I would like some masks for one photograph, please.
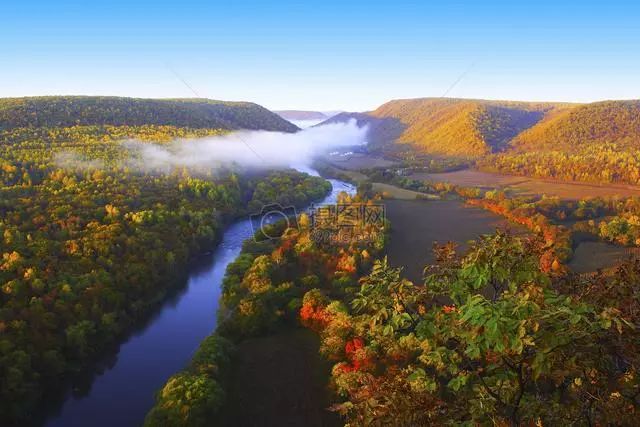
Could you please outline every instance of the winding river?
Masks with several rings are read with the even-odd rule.
[[[86,427],[141,426],[146,414],[153,404],[156,391],[161,388],[170,376],[186,366],[201,341],[214,330],[222,281],[227,265],[239,255],[244,240],[253,236],[249,219],[233,223],[225,232],[221,242],[212,254],[193,267],[184,290],[179,294],[167,300],[150,321],[121,344],[118,351],[107,366],[91,373],[91,378],[85,387],[77,386],[64,397],[63,405],[46,419],[45,425],[51,427]],[[355,193],[355,187],[345,182],[331,179],[333,190],[321,203],[334,203],[339,192]],[[316,171],[303,167],[296,167],[301,171],[318,176]]]

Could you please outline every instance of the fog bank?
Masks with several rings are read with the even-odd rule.
[[[235,132],[227,135],[194,139],[183,139],[162,145],[132,140],[123,143],[126,148],[132,151],[134,162],[137,166],[147,169],[160,169],[176,167],[191,167],[195,168],[224,166],[234,164],[246,167],[265,168],[294,167],[308,167],[316,156],[332,149],[366,144],[367,127],[358,127],[354,119],[347,123],[338,123],[305,129],[293,134],[287,133],[260,131],[245,131]]]

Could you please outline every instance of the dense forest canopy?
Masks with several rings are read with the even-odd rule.
[[[435,98],[400,100],[391,101],[374,110],[371,115],[378,118],[394,118],[407,127],[397,142],[417,145],[420,149],[430,153],[470,156],[479,155],[494,151],[504,146],[509,139],[525,129],[535,124],[549,111],[558,106],[545,103],[525,103]]]
[[[245,171],[235,167],[190,169],[177,167],[160,172],[139,168],[131,161],[135,154],[120,143],[129,138],[145,143],[163,144],[178,138],[195,138],[228,133],[237,128],[291,131],[298,129],[262,107],[248,103],[227,103],[205,100],[141,100],[122,98],[71,97],[0,99],[0,398],[0,425],[21,424],[29,420],[48,389],[79,370],[148,314],[167,292],[183,284],[190,258],[214,247],[226,223],[271,203],[302,206],[325,196],[332,186],[325,180],[293,171]]]
[[[189,366],[169,379],[164,387],[158,392],[156,404],[147,417],[145,426],[192,426],[225,425],[220,419],[229,409],[227,405],[240,405],[242,402],[231,402],[229,394],[230,384],[237,381],[238,357],[231,357],[245,341],[258,337],[268,337],[298,324],[299,313],[304,312],[304,320],[310,324],[321,321],[311,309],[313,298],[304,295],[309,292],[320,298],[319,287],[337,296],[357,287],[357,278],[369,270],[375,257],[380,255],[387,238],[384,222],[366,225],[358,229],[357,233],[367,233],[368,239],[347,239],[353,231],[339,228],[333,230],[338,238],[332,242],[313,237],[314,228],[312,219],[304,213],[298,221],[299,228],[287,228],[282,223],[273,225],[282,236],[279,240],[248,240],[244,243],[242,253],[227,269],[223,285],[218,327],[210,337],[203,341]],[[339,197],[340,204],[368,204],[372,202],[359,195],[352,197],[343,192]],[[260,401],[247,411],[259,412]],[[241,388],[250,388],[253,384],[236,384]]]
[[[469,157],[477,157],[483,154],[508,150],[530,151],[544,149],[552,150],[569,149],[593,143],[616,143],[636,148],[640,140],[640,101],[608,101],[589,104],[537,103],[439,98],[420,98],[404,100],[393,100],[368,113],[341,113],[324,123],[344,121],[351,117],[358,119],[360,124],[373,123],[370,137],[375,140],[385,129],[374,125],[382,120],[397,123],[398,135],[383,134],[388,144],[395,142],[413,145],[417,151],[427,154],[436,154]]]
[[[289,132],[295,132],[298,128],[265,108],[253,103],[220,101],[205,99],[145,99],[114,97],[71,96],[51,96],[43,97],[8,98],[0,99],[0,129],[5,130],[23,127],[66,127],[80,125],[110,125],[115,126],[168,125],[177,127],[227,129],[250,129]]]

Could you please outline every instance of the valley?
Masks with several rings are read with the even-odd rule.
[[[252,238],[254,230],[251,221],[246,219],[232,223],[226,228],[216,249],[211,253],[200,256],[189,268],[186,286],[161,305],[142,327],[120,344],[116,352],[76,378],[61,407],[52,406],[46,418],[45,426],[60,427],[86,426],[141,425],[153,404],[154,393],[163,386],[166,379],[186,365],[201,341],[207,337],[215,328],[224,275],[228,265],[236,260],[245,240]],[[332,191],[319,203],[332,203],[341,191],[353,192],[353,187],[346,183],[332,180]],[[180,338],[166,341],[167,336]],[[122,398],[112,399],[119,394]]]
[[[0,350],[0,427],[458,427],[636,427],[640,425],[640,79],[640,2],[369,1],[267,2],[165,1],[53,2],[35,0],[3,4],[0,32]]]
[[[442,315],[472,308],[461,296],[489,298],[485,304],[512,304],[506,283],[524,293],[530,276],[549,292],[576,295],[594,307],[586,316],[597,320],[602,297],[619,306],[624,294],[600,295],[616,283],[629,293],[638,267],[634,247],[640,245],[640,188],[612,177],[568,181],[555,177],[519,176],[487,170],[494,156],[519,156],[516,146],[540,125],[550,128],[577,105],[436,100],[394,101],[371,113],[342,113],[328,119],[328,125],[285,121],[283,113],[308,121],[311,112],[273,113],[254,104],[198,100],[129,100],[125,98],[49,97],[0,101],[2,221],[2,353],[11,403],[0,408],[7,423],[55,426],[94,425],[206,425],[211,418],[226,426],[263,416],[264,426],[286,421],[293,424],[332,425],[372,414],[359,396],[364,390],[384,402],[394,381],[417,402],[427,402],[433,397],[427,389],[414,389],[394,369],[415,369],[402,361],[425,349],[414,342],[418,318],[435,328],[445,328]],[[367,238],[363,240],[330,222],[334,240],[317,240],[313,203],[384,207],[385,221],[356,227]],[[252,216],[274,203],[277,210],[299,208],[297,223],[255,224]],[[275,139],[299,155],[273,163],[263,149]],[[248,148],[215,165],[205,160],[234,145]],[[562,312],[584,310],[572,302],[552,299]],[[484,283],[490,275],[489,286],[455,288],[468,279]],[[632,154],[635,140],[626,133],[618,141]],[[327,144],[310,153],[294,144]],[[376,391],[367,385],[377,371],[382,382]],[[234,137],[238,130],[253,131],[249,140]],[[607,334],[608,328],[595,328],[584,334]],[[423,367],[410,373],[426,379]],[[602,381],[618,374],[601,372]],[[381,411],[380,421],[394,414]]]

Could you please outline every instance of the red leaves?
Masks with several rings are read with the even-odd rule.
[[[302,306],[300,310],[300,319],[302,324],[306,327],[318,332],[324,329],[330,321],[330,317],[326,311],[323,307],[315,307],[314,305],[307,303]]]
[[[371,354],[366,350],[364,339],[357,337],[346,342],[345,347],[345,352],[346,356],[349,361],[340,365],[341,372],[350,372],[370,370],[375,366],[374,360]]]
[[[542,272],[547,273],[564,273],[564,268],[560,262],[557,258],[555,253],[551,250],[545,250],[540,257],[539,265]]]
[[[345,352],[348,356],[354,353],[358,350],[364,347],[364,342],[361,338],[357,337],[345,343]]]
[[[513,222],[520,224],[537,233],[541,233],[543,239],[548,247],[553,247],[553,255],[554,259],[546,260],[541,266],[542,272],[558,271],[562,271],[561,260],[564,260],[562,252],[571,248],[570,231],[564,227],[551,224],[548,218],[543,214],[536,214],[535,210],[519,208],[514,209],[499,204],[492,200],[484,199],[472,199],[467,201],[468,204],[480,207],[496,214],[503,216]],[[554,261],[556,265],[552,268]]]
[[[552,251],[546,250],[541,256],[539,260],[539,264],[541,272],[547,273],[551,272],[553,263],[554,263],[555,257]]]
[[[355,257],[345,252],[341,251],[342,252],[338,260],[336,268],[339,271],[345,272],[350,274],[354,274],[357,270]]]
[[[457,309],[455,305],[446,305],[442,307],[443,312],[447,314],[454,313],[458,310]]]
[[[485,354],[485,361],[488,363],[492,364],[497,363],[500,359],[500,355],[497,353],[490,350],[487,350]]]
[[[280,249],[282,252],[286,252],[291,250],[295,245],[297,241],[297,234],[295,237],[283,238],[282,239],[280,245]]]

